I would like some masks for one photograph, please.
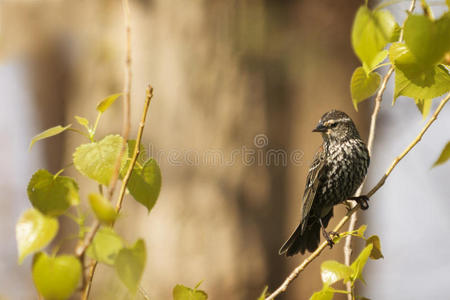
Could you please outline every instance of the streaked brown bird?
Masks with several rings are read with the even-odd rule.
[[[330,234],[335,232],[326,233],[326,228],[333,214],[333,207],[349,199],[357,201],[363,210],[368,208],[367,196],[352,197],[364,179],[366,175],[370,160],[368,149],[362,140],[353,122],[348,115],[341,111],[333,110],[323,115],[313,132],[321,132],[323,143],[318,150],[308,173],[303,199],[303,207],[301,221],[291,236],[284,244],[279,251],[280,255],[292,256],[299,252],[303,255],[307,249],[310,253],[316,250],[320,241],[320,230],[331,248],[333,244]]]

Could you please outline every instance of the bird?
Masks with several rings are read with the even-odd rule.
[[[339,235],[335,232],[326,233],[326,228],[333,215],[334,206],[348,200],[354,200],[360,205],[361,209],[367,209],[369,198],[364,195],[356,197],[353,196],[365,178],[370,162],[369,152],[358,131],[353,121],[346,113],[336,110],[331,110],[322,116],[313,132],[322,134],[323,142],[317,151],[308,172],[302,203],[301,221],[289,238],[279,250],[279,255],[293,256],[299,252],[303,255],[306,251],[313,252],[318,248],[320,240],[320,230],[331,248],[334,244],[330,235]]]

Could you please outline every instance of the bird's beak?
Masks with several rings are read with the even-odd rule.
[[[313,128],[313,132],[326,132],[327,130],[327,128],[320,122],[314,130]]]

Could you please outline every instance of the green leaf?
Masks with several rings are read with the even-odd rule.
[[[448,142],[442,151],[439,157],[433,165],[433,167],[437,166],[444,163],[448,160],[450,159],[450,142]]]
[[[178,284],[174,287],[173,292],[173,300],[204,300],[208,299],[208,295],[205,292],[201,290],[197,290],[196,288],[192,289],[183,285]]]
[[[143,168],[135,168],[132,173],[129,180],[127,187],[130,193],[134,198],[137,201],[145,206],[148,210],[149,213],[156,202],[159,195],[161,187],[161,172],[159,167],[157,163],[154,159],[149,159],[143,166]]]
[[[450,17],[446,14],[439,19],[434,21],[423,15],[410,15],[405,22],[404,29],[404,36],[405,42],[409,49],[418,61],[422,64],[432,66],[438,63],[443,57],[445,53],[450,50]]]
[[[395,65],[395,80],[394,103],[396,98],[401,95],[402,95],[416,99],[430,99],[435,98],[445,93],[450,90],[450,75],[446,68],[442,65],[432,66],[425,66],[419,63],[404,43],[395,43],[390,47],[389,52],[390,59]]]
[[[144,240],[140,239],[130,248],[122,248],[118,254],[115,261],[115,268],[118,275],[121,280],[132,294],[135,294],[139,285],[144,270],[146,258],[146,252]]]
[[[372,12],[365,6],[361,6],[356,14],[352,30],[352,45],[355,52],[361,62],[366,64],[369,70],[373,69],[379,61],[379,52],[385,47],[387,43],[391,41],[394,34],[395,33],[396,23],[390,12],[386,10],[379,10]]]
[[[56,300],[69,298],[75,290],[81,277],[82,267],[80,261],[76,258],[74,256],[64,255],[56,257],[50,257],[41,252],[35,256],[32,271],[32,276],[37,289],[44,298],[48,300]]]
[[[350,267],[352,268],[353,272],[351,277],[351,281],[353,282],[357,279],[359,279],[364,282],[364,280],[362,276],[362,272],[367,261],[371,253],[372,253],[373,245],[371,242],[370,244],[365,247],[361,252],[357,259],[352,263]]]
[[[348,281],[353,272],[352,268],[346,265],[345,265],[333,260],[330,260],[323,262],[321,266],[321,272],[322,282],[327,285],[330,285],[340,280],[344,280],[344,282]]]
[[[366,246],[370,244],[374,245],[370,254],[370,258],[376,260],[384,257],[381,251],[381,245],[379,237],[376,235],[372,235],[374,236],[370,236],[366,241]]]
[[[33,206],[41,212],[45,214],[55,216],[64,213],[70,206],[79,204],[78,184],[71,178],[63,176],[55,176],[46,170],[42,169],[34,173],[27,187],[28,196]]]
[[[265,299],[267,296],[268,286],[265,286],[261,294],[258,298],[258,300],[265,300]]]
[[[90,130],[89,126],[89,122],[86,118],[78,116],[75,116],[76,121],[81,125],[87,129],[88,131]]]
[[[98,231],[93,240],[93,241],[85,253],[90,257],[96,260],[109,265],[114,265],[118,254],[120,250],[124,247],[122,240],[112,228],[108,227],[101,227]]]
[[[378,88],[381,80],[381,78],[379,74],[375,72],[367,74],[362,67],[358,67],[354,72],[351,79],[351,93],[354,106],[357,111],[358,109],[358,103],[366,99],[374,94]]]
[[[38,210],[30,209],[23,213],[16,225],[16,238],[18,246],[18,252],[19,256],[18,260],[20,265],[26,256],[40,250],[49,244],[55,236],[59,228],[58,220],[52,217],[48,217],[42,214]]]
[[[67,125],[68,126],[63,127],[60,125],[50,128],[39,134],[33,137],[29,146],[29,149],[30,151],[35,142],[44,139],[57,135],[70,128],[71,126],[71,124]]]
[[[431,109],[432,101],[434,99],[414,99],[415,102],[417,107],[421,113],[424,119],[428,116]]]
[[[311,297],[310,300],[329,300],[333,299],[334,293],[334,289],[333,289],[326,285],[324,285],[322,289],[322,290],[319,291],[314,293]]]
[[[109,96],[104,99],[98,104],[96,110],[102,113],[104,113],[109,107],[109,106],[113,104],[117,99],[119,97],[123,94],[121,93],[117,93]]]
[[[112,177],[117,159],[120,154],[123,142],[123,138],[118,135],[108,135],[100,141],[81,145],[77,147],[73,155],[74,164],[77,170],[84,175],[100,183],[101,184],[108,185]],[[123,168],[126,163],[127,159],[126,155],[123,155],[120,168]],[[124,153],[127,153],[127,148]]]
[[[88,195],[88,197],[90,205],[96,216],[99,221],[109,224],[115,220],[117,216],[117,214],[113,206],[110,201],[109,201],[101,195],[97,193],[92,193]]]
[[[385,60],[388,54],[388,50],[382,50],[375,56],[372,62],[372,67],[370,70],[369,66],[366,65],[366,63],[363,63],[363,68],[366,73],[367,74],[371,73],[373,70],[374,69]]]
[[[356,230],[354,235],[361,238],[364,238],[364,234],[367,228],[367,226],[368,225],[364,224],[362,225]]]

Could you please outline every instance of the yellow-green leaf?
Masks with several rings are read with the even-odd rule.
[[[326,285],[324,285],[322,289],[322,290],[319,291],[314,293],[311,297],[310,300],[329,300],[333,299],[334,293],[334,289],[333,289]]]
[[[417,107],[421,113],[424,120],[428,116],[431,109],[432,101],[434,99],[414,99],[415,102]]]
[[[366,246],[370,244],[374,245],[370,254],[370,258],[376,260],[384,257],[381,251],[381,245],[379,237],[376,235],[372,235],[374,236],[370,236],[366,241]]]
[[[93,241],[85,253],[90,257],[96,260],[109,265],[114,265],[117,256],[119,252],[124,246],[122,240],[118,234],[111,228],[107,227],[101,227],[98,231],[93,240]]]
[[[258,298],[258,300],[265,300],[265,299],[267,296],[268,286],[265,286],[261,294]]]
[[[353,48],[361,62],[366,64],[369,70],[373,69],[379,59],[377,56],[381,50],[385,47],[387,43],[391,41],[392,37],[395,33],[396,23],[390,12],[386,10],[381,10],[371,11],[365,6],[361,6],[356,14],[353,25],[351,39]]]
[[[371,243],[365,247],[361,252],[357,259],[352,263],[350,267],[352,268],[353,272],[350,280],[354,282],[357,278],[364,282],[364,280],[362,276],[362,272],[367,261],[371,253],[373,248],[373,244]]]
[[[109,224],[115,220],[117,216],[117,214],[111,202],[106,199],[101,195],[97,193],[92,193],[88,195],[88,197],[90,205],[96,216],[99,221]]]
[[[60,125],[50,128],[39,134],[33,137],[29,146],[29,149],[30,151],[35,142],[44,139],[57,135],[70,128],[71,126],[71,124],[67,125],[68,126],[63,127]]]
[[[142,168],[135,167],[130,177],[127,187],[130,193],[136,201],[142,204],[147,208],[149,213],[155,203],[160,193],[162,177],[160,169],[157,163],[154,159],[149,159],[143,166]]]
[[[19,257],[18,260],[20,265],[25,257],[30,254],[38,251],[45,247],[53,240],[58,230],[58,221],[56,218],[45,216],[35,209],[29,209],[23,213],[16,225],[16,237]]]
[[[173,300],[204,300],[208,299],[208,295],[202,290],[197,290],[198,285],[196,288],[192,289],[183,285],[178,284],[174,287],[173,292]]]
[[[84,175],[104,185],[108,185],[112,177],[117,159],[120,154],[123,143],[123,138],[118,135],[108,135],[100,141],[81,145],[77,147],[73,155],[74,164],[77,170]],[[122,156],[120,169],[122,169],[126,163],[128,149],[125,149],[124,155]]]
[[[369,73],[368,76],[362,67],[358,67],[354,72],[351,79],[351,93],[354,106],[357,111],[358,107],[358,103],[366,99],[374,94],[378,88],[380,83],[381,79],[379,74],[375,72]]]
[[[349,266],[342,264],[334,260],[330,260],[323,262],[321,266],[321,272],[322,282],[327,285],[331,285],[336,282],[340,280],[348,281],[353,271]]]
[[[70,206],[79,204],[78,186],[72,178],[63,176],[56,176],[43,169],[41,169],[34,173],[27,187],[28,196],[33,206],[41,212],[47,215],[51,215],[55,216],[64,213]]]
[[[135,294],[139,285],[144,269],[146,260],[146,252],[144,240],[140,239],[130,248],[122,248],[119,252],[115,260],[115,268],[118,275],[120,279],[132,294]]]
[[[446,52],[450,50],[450,18],[448,14],[445,14],[437,20],[432,20],[426,16],[422,15],[410,15],[405,22],[404,29],[404,34],[405,42],[408,47],[417,60],[422,64],[432,66],[438,63],[443,57]]]
[[[104,113],[109,107],[109,106],[113,104],[117,99],[119,97],[123,94],[121,93],[117,93],[109,96],[104,99],[99,103],[98,104],[96,110],[102,113]]]
[[[86,118],[78,116],[75,116],[76,121],[81,125],[84,127],[89,131],[90,130],[89,127],[89,122]]]
[[[444,163],[448,160],[450,159],[450,142],[448,142],[442,151],[439,157],[433,165],[433,167],[437,166]]]
[[[32,271],[33,280],[39,293],[47,300],[59,300],[68,299],[74,292],[81,278],[82,267],[80,261],[73,256],[65,255],[54,257],[50,257],[46,254],[41,252],[35,255]]]

